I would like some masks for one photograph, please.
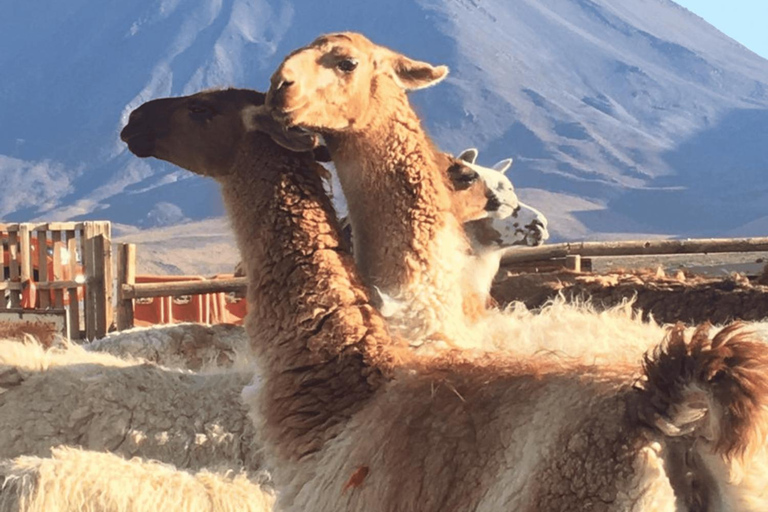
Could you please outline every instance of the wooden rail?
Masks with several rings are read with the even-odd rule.
[[[644,241],[572,242],[547,245],[530,248],[509,248],[502,257],[502,263],[516,263],[546,260],[554,258],[562,258],[572,255],[579,255],[583,257],[657,255],[738,252],[759,252],[768,251],[768,237],[759,237],[755,238],[727,239],[648,240]]]
[[[207,281],[189,281],[162,283],[122,284],[121,289],[123,299],[130,299],[171,296],[191,295],[224,292],[227,293],[244,291],[247,287],[247,278],[243,277],[228,279],[222,279]]]

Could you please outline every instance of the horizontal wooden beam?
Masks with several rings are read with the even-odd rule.
[[[69,281],[58,281],[36,282],[34,284],[38,290],[59,290],[74,289],[85,285],[84,283],[71,280]],[[22,290],[24,286],[24,282],[0,281],[0,291],[9,290]]]
[[[657,255],[708,253],[741,252],[761,252],[768,251],[768,237],[759,237],[755,238],[711,239],[660,240],[630,241],[586,242],[572,242],[539,246],[530,248],[524,247],[518,247],[508,248],[502,258],[502,262],[507,263],[543,260],[553,258],[560,258],[576,254],[587,257],[612,256]]]
[[[0,223],[0,232],[15,232],[20,231],[22,224],[28,227],[28,231],[81,231],[86,223],[82,222],[49,222],[51,223]]]
[[[244,291],[247,287],[247,278],[242,277],[228,279],[196,281],[187,281],[163,283],[150,283],[122,284],[121,289],[121,300],[143,298],[188,295],[193,295],[211,293]]]
[[[53,281],[41,282],[35,284],[39,290],[55,290],[72,289],[80,287],[85,285],[85,283],[72,280],[68,281]]]

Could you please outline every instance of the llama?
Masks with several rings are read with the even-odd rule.
[[[160,367],[138,358],[118,358],[106,353],[89,352],[77,344],[47,349],[34,342],[21,343],[9,340],[0,340],[0,459],[24,455],[47,456],[51,448],[61,445],[75,446],[94,451],[109,451],[125,457],[139,456],[172,464],[181,469],[215,469],[258,472],[263,465],[254,427],[248,419],[240,398],[241,389],[253,378],[253,369],[197,373]]]
[[[408,102],[406,91],[435,85],[447,75],[447,68],[416,61],[375,44],[356,32],[325,35],[287,56],[273,75],[266,104],[281,123],[322,133],[337,169],[348,202],[355,243],[355,256],[366,282],[377,287],[397,305],[404,328],[399,331],[413,344],[414,339],[428,337],[430,333],[442,333],[457,347],[505,350],[513,347],[517,353],[535,353],[541,350],[559,350],[568,355],[618,359],[617,352],[634,359],[662,336],[661,326],[640,327],[633,317],[606,327],[599,316],[588,310],[576,311],[560,305],[549,309],[548,322],[561,311],[579,318],[582,330],[569,323],[549,322],[557,332],[532,330],[533,323],[514,324],[513,316],[481,309],[482,295],[472,284],[481,281],[465,270],[472,264],[468,242],[450,205],[450,191],[438,160],[442,154],[433,147]],[[643,329],[657,333],[649,337],[628,334]],[[609,331],[619,333],[616,337],[607,336]]]
[[[109,511],[130,512],[179,511],[190,512],[268,512],[272,510],[274,494],[261,488],[242,474],[219,474],[205,470],[189,473],[155,461],[146,461],[136,458],[128,460],[110,453],[95,452],[68,447],[54,448],[50,457],[21,456],[10,460],[0,461],[0,512],[105,512]]]
[[[350,254],[340,237],[340,228],[321,180],[322,170],[309,151],[293,152],[275,143],[265,131],[279,137],[295,136],[296,140],[281,141],[298,149],[302,142],[307,150],[317,143],[310,134],[287,132],[263,111],[264,95],[255,91],[231,89],[204,92],[186,97],[153,100],[134,110],[120,136],[135,155],[160,158],[196,173],[218,180],[241,253],[249,256],[243,263],[249,281],[247,299],[250,306],[245,325],[262,373],[269,373],[287,363],[298,370],[304,366],[319,382],[304,399],[310,404],[319,399],[343,396],[340,404],[331,403],[323,415],[304,418],[280,407],[294,403],[291,399],[280,400],[280,386],[287,390],[296,377],[287,372],[265,381],[266,395],[274,395],[272,421],[285,420],[283,427],[292,433],[299,445],[289,449],[307,454],[324,441],[313,436],[313,427],[321,423],[332,437],[333,423],[356,407],[357,397],[364,397],[385,377],[382,367],[366,373],[364,368],[371,357],[384,364],[395,357],[378,348],[390,340],[384,321],[368,302],[368,295],[354,269]],[[344,360],[359,366],[360,372],[350,372],[348,388],[323,388],[323,382]],[[298,327],[302,339],[311,338],[311,345],[286,354],[271,353],[266,347],[291,343]],[[288,259],[282,250],[297,251]],[[265,431],[265,440],[277,433]],[[308,244],[314,249],[306,254]]]
[[[118,357],[137,358],[166,367],[186,369],[201,372],[229,368],[240,370],[250,370],[252,366],[247,337],[243,327],[229,324],[204,325],[192,323],[138,327],[118,332],[110,333],[105,337],[83,345],[85,349],[91,352],[108,353]]]
[[[297,125],[322,135],[333,159],[348,206],[354,242],[355,260],[365,283],[401,305],[398,316],[389,319],[391,325],[408,339],[445,340],[454,346],[476,345],[475,335],[470,328],[476,315],[484,309],[483,300],[472,291],[465,269],[469,263],[469,244],[453,206],[450,187],[445,171],[446,158],[431,142],[406,98],[406,91],[429,87],[445,78],[449,69],[415,61],[372,43],[359,34],[343,33],[323,36],[310,45],[290,54],[273,75],[266,101],[275,118],[288,125]]]
[[[134,152],[188,165],[192,171],[219,181],[247,265],[248,300],[256,306],[249,312],[247,327],[263,380],[245,390],[278,492],[277,510],[299,511],[374,510],[593,510],[597,508],[620,511],[674,510],[678,499],[689,507],[687,489],[699,489],[709,472],[693,473],[694,480],[681,482],[666,476],[666,461],[679,442],[686,446],[711,429],[705,421],[672,431],[681,419],[673,413],[702,403],[686,390],[718,391],[718,371],[727,373],[732,394],[712,393],[707,417],[717,423],[723,411],[749,404],[737,423],[746,444],[728,442],[725,431],[712,432],[711,445],[694,446],[713,464],[730,469],[732,459],[743,463],[745,482],[758,491],[760,472],[753,472],[751,447],[763,441],[759,430],[766,393],[748,394],[763,385],[758,371],[768,366],[744,332],[722,331],[711,343],[701,334],[696,342],[684,342],[683,366],[676,368],[678,335],[670,339],[669,347],[649,356],[644,374],[639,364],[604,365],[547,354],[522,359],[502,354],[479,356],[445,353],[442,357],[412,356],[401,340],[390,336],[380,315],[369,303],[366,290],[343,246],[338,222],[310,153],[288,153],[255,129],[274,130],[256,98],[244,93],[240,102],[235,91],[213,91],[187,97],[152,101],[135,111],[123,137]],[[741,488],[723,482],[711,499],[747,499]],[[659,399],[659,391],[675,370],[684,378]],[[225,119],[236,106],[241,113],[229,125]],[[217,127],[239,143],[217,137]],[[184,143],[186,136],[205,143],[198,146]],[[216,150],[216,143],[235,150],[230,154]],[[198,119],[201,103],[211,112]],[[217,161],[203,155],[213,150]]]
[[[505,159],[490,168],[476,165],[477,150],[472,148],[464,151],[457,157],[447,156],[449,165],[447,171],[451,186],[453,203],[460,203],[455,211],[470,242],[471,252],[469,263],[466,269],[470,286],[485,303],[493,303],[490,292],[493,280],[498,271],[501,259],[508,247],[523,245],[538,246],[549,238],[546,218],[537,210],[518,200],[511,182],[503,173],[512,165],[512,159]],[[352,246],[351,226],[348,217],[343,217],[342,224],[345,237]]]
[[[500,161],[491,168],[476,165],[477,149],[471,148],[460,153],[457,159],[476,172],[485,185],[494,208],[488,208],[488,217],[463,223],[472,250],[467,270],[476,295],[483,298],[486,303],[494,303],[490,293],[494,278],[498,272],[501,260],[508,247],[523,245],[535,246],[540,245],[549,237],[546,218],[537,210],[521,202],[517,199],[512,182],[503,174],[513,163],[511,158]]]

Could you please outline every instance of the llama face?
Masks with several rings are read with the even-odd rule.
[[[167,161],[201,175],[218,176],[228,173],[232,166],[236,150],[243,135],[246,131],[241,113],[246,108],[264,104],[264,95],[255,91],[230,89],[214,91],[207,91],[183,97],[156,99],[143,104],[130,114],[129,121],[120,134],[122,140],[127,143],[129,150],[140,157],[153,157]]]
[[[487,218],[493,209],[494,214],[499,204],[477,171],[471,168],[467,163],[448,154],[443,154],[446,159],[447,173],[453,193],[452,200],[454,212],[459,221],[466,222]]]
[[[376,45],[360,34],[347,32],[321,36],[309,45],[293,52],[286,58],[272,77],[267,103],[275,116],[287,125],[296,125],[324,133],[364,127],[376,116],[376,108],[369,108],[376,96],[375,91],[380,88],[407,90],[422,88],[438,82],[447,75],[447,67],[434,67],[426,63],[415,61],[381,46]]]
[[[519,201],[511,182],[503,173],[512,165],[513,159],[506,159],[499,162],[492,167],[486,167],[475,164],[478,153],[474,147],[462,152],[457,158],[478,175],[485,185],[487,200],[486,210],[488,217],[500,219],[506,218],[514,214],[519,207]]]
[[[283,125],[274,120],[263,106],[265,94],[245,89],[226,89],[200,92],[189,96],[152,100],[135,109],[130,115],[128,123],[121,132],[121,139],[127,143],[130,151],[140,157],[153,157],[167,161],[201,175],[214,177],[226,175],[231,169],[243,136],[250,131],[260,131],[268,134],[280,145],[294,151],[309,151],[317,144],[317,135],[297,130],[286,130]]]
[[[485,184],[488,198],[486,210],[489,221],[483,223],[484,231],[493,232],[495,236],[487,237],[488,242],[501,247],[507,247],[516,245],[537,246],[543,244],[549,237],[547,226],[547,220],[542,213],[534,208],[519,201],[512,183],[504,174],[511,166],[513,162],[512,158],[503,160],[490,167],[481,166],[475,163],[478,153],[476,149],[471,148],[462,152],[457,158],[465,163],[470,169],[474,170]]]

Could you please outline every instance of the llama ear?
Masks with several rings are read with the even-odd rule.
[[[475,148],[468,148],[458,155],[456,159],[472,164],[474,164],[478,155],[478,150]]]
[[[395,52],[391,52],[387,60],[392,68],[392,76],[400,87],[406,90],[416,90],[432,86],[440,82],[447,76],[449,71],[448,67],[443,65],[437,66],[433,66],[429,63],[413,60]]]
[[[295,128],[287,128],[272,117],[266,106],[262,105],[260,106],[250,106],[243,110],[243,122],[246,128],[250,131],[260,131],[267,134],[279,145],[289,150],[297,152],[312,151],[318,144],[320,137],[316,134]]]
[[[503,173],[508,169],[510,168],[513,162],[513,158],[510,158],[503,160],[495,164],[492,168],[497,171]]]

